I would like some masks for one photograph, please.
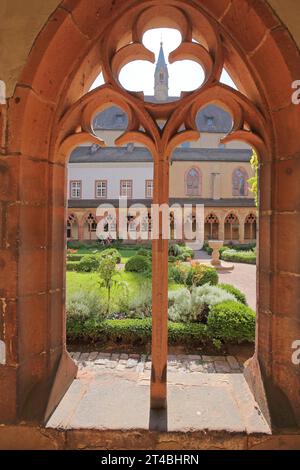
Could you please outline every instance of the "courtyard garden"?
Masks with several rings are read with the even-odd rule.
[[[72,244],[68,246],[67,261],[67,333],[69,342],[85,344],[96,343],[100,345],[110,344],[136,346],[148,345],[151,341],[152,313],[152,279],[151,248],[147,246],[141,247],[114,244],[113,248],[96,245]],[[168,316],[169,344],[181,346],[221,350],[229,344],[253,343],[255,334],[255,312],[248,307],[245,295],[231,284],[220,284],[217,271],[212,267],[193,260],[194,252],[183,244],[171,244],[169,250],[169,307]]]

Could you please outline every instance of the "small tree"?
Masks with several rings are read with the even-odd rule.
[[[252,178],[248,179],[248,182],[250,187],[250,191],[254,193],[256,206],[258,206],[258,171],[259,165],[258,156],[255,150],[253,150],[253,153],[250,162],[252,167],[255,172],[255,174]]]
[[[111,290],[114,284],[117,282],[114,277],[119,274],[117,269],[117,265],[115,257],[113,256],[108,256],[103,258],[100,262],[98,271],[100,276],[100,285],[104,287],[107,291],[107,315],[109,315],[110,311],[111,294]]]

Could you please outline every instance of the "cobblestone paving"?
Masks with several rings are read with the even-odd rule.
[[[125,372],[127,371],[148,374],[150,375],[151,367],[151,356],[144,354],[105,353],[103,352],[71,352],[70,354],[77,364],[80,370],[87,368],[92,368],[96,371],[102,371],[106,369]],[[198,373],[216,373],[229,374],[238,373],[243,371],[243,365],[233,356],[219,356],[197,355],[183,355],[172,355],[168,356],[168,371],[171,372],[189,373],[193,374]]]

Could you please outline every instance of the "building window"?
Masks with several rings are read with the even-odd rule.
[[[186,177],[186,195],[189,196],[199,196],[201,191],[200,186],[201,188],[201,182],[200,173],[196,168],[192,168],[187,172]]]
[[[95,184],[95,197],[98,198],[107,198],[107,181],[105,180],[97,180]]]
[[[246,171],[242,168],[238,168],[233,172],[232,179],[232,192],[233,196],[238,197],[243,197],[248,195],[248,185],[247,181],[248,179],[248,175]]]
[[[130,199],[132,198],[132,193],[133,185],[132,180],[121,180],[120,185],[120,196],[122,197],[126,197]]]
[[[145,197],[148,198],[152,198],[153,196],[153,180],[146,180],[145,185]]]
[[[82,182],[80,181],[70,181],[70,198],[73,199],[81,199],[82,195]]]
[[[239,220],[238,218],[235,214],[231,213],[226,216],[224,227],[225,241],[230,242],[239,240]]]

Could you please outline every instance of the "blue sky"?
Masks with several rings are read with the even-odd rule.
[[[182,91],[190,91],[199,87],[204,79],[204,74],[202,68],[196,62],[185,60],[169,65],[169,96],[179,96]],[[153,95],[155,65],[145,61],[136,61],[129,64],[123,68],[120,74],[120,83],[127,89],[131,91],[142,91],[147,95]],[[181,41],[181,35],[178,30],[168,29],[154,29],[146,32],[143,38],[143,43],[147,48],[155,53],[157,61],[160,46],[160,42],[163,41],[164,53],[167,62],[169,53],[178,47]],[[235,88],[235,86],[227,72],[224,69],[221,81],[226,84]],[[102,73],[93,84],[92,89],[103,84]]]

